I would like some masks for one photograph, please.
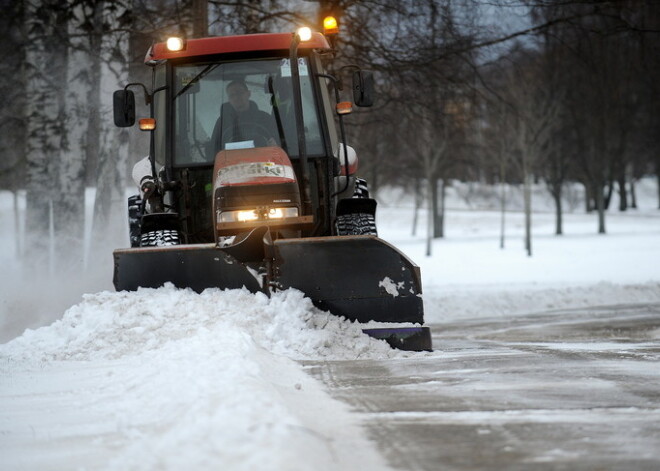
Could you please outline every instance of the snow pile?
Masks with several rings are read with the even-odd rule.
[[[209,289],[201,294],[168,286],[158,289],[85,295],[83,302],[69,309],[58,322],[30,331],[0,347],[0,398],[0,452],[7,469],[70,469],[149,470],[212,469],[251,470],[255,469],[320,470],[349,469],[387,469],[387,465],[371,445],[346,406],[330,398],[291,358],[357,359],[401,356],[384,343],[365,336],[358,325],[316,309],[302,293],[291,289],[269,297],[240,290]]]
[[[343,359],[390,357],[397,354],[383,342],[374,340],[362,333],[359,325],[319,310],[299,291],[291,289],[273,294],[270,298],[261,293],[253,294],[246,290],[229,290],[209,289],[200,294],[176,288],[169,284],[159,289],[141,289],[136,292],[107,292],[85,295],[83,302],[70,308],[61,319],[49,326],[34,330],[26,330],[24,334],[0,348],[0,355],[8,358],[34,361],[114,359],[163,348],[166,344],[183,339],[208,336],[212,344],[222,344],[229,334],[243,335],[270,352],[298,359],[320,358]]]
[[[150,367],[138,370],[142,373],[128,384],[128,393],[110,402],[118,411],[119,423],[127,425],[121,436],[125,445],[110,462],[108,469],[124,470],[199,469],[263,469],[265,464],[271,469],[308,470],[310,465],[324,469],[339,469],[352,463],[350,440],[359,443],[364,440],[345,406],[329,399],[319,386],[290,360],[272,355],[257,346],[247,334],[233,330],[219,338],[209,329],[186,339],[169,343],[159,350],[142,355],[141,360]],[[381,459],[367,446],[357,462],[371,466]],[[320,412],[330,420],[319,422],[317,418]],[[337,436],[337,431],[344,429],[347,435]]]

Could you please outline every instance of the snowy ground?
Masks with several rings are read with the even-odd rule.
[[[200,295],[167,287],[133,293],[113,293],[110,282],[110,253],[88,256],[88,265],[101,268],[84,276],[48,281],[22,280],[16,264],[10,194],[0,191],[0,261],[4,269],[0,292],[0,341],[9,342],[0,346],[0,452],[4,469],[169,469],[218,467],[224,469],[386,469],[385,460],[363,433],[358,418],[346,405],[331,398],[320,383],[305,373],[298,361],[406,359],[419,354],[395,352],[361,334],[358,328],[318,311],[295,291],[284,292],[270,299],[240,291],[224,292],[210,290]],[[637,188],[641,208],[621,214],[614,210],[607,215],[608,236],[596,235],[596,215],[584,215],[579,207],[565,217],[565,236],[553,237],[553,214],[539,197],[534,218],[533,257],[527,257],[522,247],[522,215],[518,212],[507,213],[505,250],[499,248],[500,213],[485,206],[483,194],[463,199],[473,189],[460,185],[451,190],[445,239],[434,242],[433,257],[425,258],[421,224],[416,237],[410,236],[412,213],[409,201],[392,191],[382,195],[378,224],[382,237],[400,248],[422,267],[426,321],[441,330],[443,323],[486,317],[510,317],[544,311],[600,305],[660,302],[660,213],[657,209],[655,182],[648,180]]]

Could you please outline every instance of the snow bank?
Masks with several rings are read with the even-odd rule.
[[[233,332],[249,337],[259,346],[271,352],[298,359],[316,358],[345,359],[396,355],[384,342],[374,340],[363,334],[359,325],[318,310],[301,292],[292,289],[276,293],[270,298],[263,294],[253,294],[246,290],[230,290],[208,289],[201,294],[175,288],[171,284],[159,289],[141,289],[136,292],[106,292],[84,295],[84,301],[70,308],[61,319],[49,326],[27,332],[0,348],[0,355],[8,358],[34,361],[114,359],[160,349],[171,342],[203,335],[215,336],[214,343],[222,343],[225,337]]]
[[[30,331],[0,347],[0,436],[0,452],[7,469],[72,469],[83,468],[119,470],[243,469],[388,469],[385,463],[369,442],[346,406],[330,398],[291,358],[351,359],[392,357],[398,355],[384,343],[365,336],[357,325],[316,309],[298,290],[288,290],[269,297],[244,290],[207,290],[201,294],[168,286],[158,289],[86,295],[81,303],[70,308],[58,322]]]

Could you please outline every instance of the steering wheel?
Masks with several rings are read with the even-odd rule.
[[[258,123],[251,122],[249,123],[241,123],[240,128],[241,140],[254,140],[255,144],[255,147],[264,147],[269,145],[268,143],[269,139],[274,138],[271,131],[265,126]],[[229,130],[231,136],[231,127]]]

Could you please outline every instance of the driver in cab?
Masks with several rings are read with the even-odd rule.
[[[244,80],[234,80],[228,84],[226,90],[228,98],[228,102],[222,104],[220,116],[215,125],[211,140],[213,147],[213,154],[219,150],[271,146],[278,145],[275,138],[277,134],[274,121],[271,115],[260,110],[255,102],[250,99],[251,94]]]

